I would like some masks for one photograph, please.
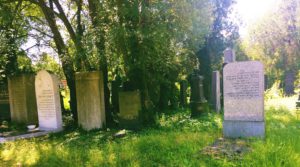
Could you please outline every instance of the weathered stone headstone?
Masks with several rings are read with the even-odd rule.
[[[224,62],[225,64],[235,62],[236,58],[234,50],[233,50],[229,48],[228,48],[223,52],[224,54]]]
[[[187,105],[187,92],[186,94],[188,84],[186,80],[182,80],[181,82],[180,80],[180,104],[183,108],[184,107]]]
[[[11,119],[10,118],[10,114],[9,101],[8,88],[7,84],[3,83],[0,83],[0,121],[5,120]]]
[[[225,137],[233,138],[240,137],[249,137],[253,136],[260,137],[265,137],[264,107],[264,68],[261,62],[253,61],[248,61],[246,62],[240,62],[230,63],[225,66],[223,70],[224,92],[224,115],[223,132]]]
[[[119,112],[120,123],[121,127],[125,127],[133,129],[135,129],[139,128],[138,126],[140,123],[140,112],[142,108],[141,104],[141,100],[140,93],[137,89],[136,91],[123,91],[119,92],[119,107],[120,114]]]
[[[195,72],[191,75],[190,81],[191,89],[191,103],[190,101],[191,109],[191,116],[193,117],[201,115],[204,112],[208,110],[208,106],[207,101],[204,96],[203,91],[203,77],[198,74],[197,71],[193,71]]]
[[[35,76],[33,75],[27,75],[22,75],[16,76],[8,78],[8,84],[9,96],[11,115],[11,119],[13,122],[29,124],[37,124],[38,120],[37,113],[37,106],[35,92],[35,85],[34,87]]]
[[[295,75],[296,77],[295,72],[291,71],[287,71],[289,72],[286,72],[285,77],[284,84],[285,82],[284,90],[286,95],[293,95],[295,93],[294,90],[295,88],[294,87]]]
[[[267,90],[268,88],[268,76],[266,75],[264,75],[264,90]]]
[[[219,71],[213,71],[212,78],[212,105],[214,110],[218,113],[220,112],[221,108],[221,101],[220,97],[221,99],[220,86],[220,75]]]
[[[51,74],[44,70],[40,71],[39,71],[36,77],[35,82],[35,87],[37,103],[38,111],[39,129],[42,130],[53,130],[57,131],[62,130],[62,117],[60,100],[59,89],[59,81],[57,77],[55,75]]]
[[[94,72],[84,72],[76,73],[76,88],[77,102],[78,118],[78,122],[81,127],[86,130],[96,129],[98,128],[102,128],[106,125],[105,108],[104,93],[103,76],[102,72],[96,71]]]

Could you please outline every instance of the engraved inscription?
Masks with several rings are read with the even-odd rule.
[[[38,108],[40,112],[40,117],[51,117],[55,116],[55,112],[52,112],[56,110],[55,109],[54,94],[52,90],[50,90],[44,89],[46,90],[41,90],[41,94],[38,97],[39,101],[39,105]]]
[[[248,99],[259,98],[262,96],[260,92],[260,84],[259,80],[260,72],[258,71],[252,71],[248,72],[242,71],[234,75],[229,75],[225,77],[226,82],[230,83],[232,87],[233,88],[229,90],[231,91],[226,92],[226,97],[236,99]]]

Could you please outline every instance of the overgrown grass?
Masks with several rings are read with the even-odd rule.
[[[275,166],[300,166],[300,121],[296,119],[295,112],[282,107],[268,107],[266,114],[266,137],[264,140],[254,139],[243,139],[250,147],[250,151],[242,155],[237,159],[233,159],[225,156],[221,158],[210,155],[202,154],[201,151],[222,136],[222,120],[221,116],[214,114],[208,114],[198,119],[189,119],[189,111],[184,110],[169,114],[164,114],[160,115],[156,126],[149,127],[137,132],[128,131],[127,135],[122,138],[116,138],[112,136],[117,130],[116,129],[101,131],[97,130],[89,132],[86,132],[79,129],[69,129],[64,132],[39,138],[36,138],[5,143],[0,145],[0,166],[14,166],[18,165],[31,166],[260,166],[264,166],[268,167]]]

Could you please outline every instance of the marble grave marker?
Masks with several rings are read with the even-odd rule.
[[[38,71],[35,82],[35,87],[37,103],[38,110],[39,128],[41,130],[53,130],[57,131],[62,130],[62,117],[60,100],[59,89],[59,84],[58,79],[55,75],[51,74],[44,70],[43,70],[39,72]]]
[[[230,63],[225,66],[223,70],[224,92],[224,113],[223,132],[225,137],[233,138],[240,137],[265,137],[264,106],[264,68],[261,62],[255,61],[247,61],[245,62],[238,62]]]

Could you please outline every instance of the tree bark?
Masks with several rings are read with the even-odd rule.
[[[75,72],[73,66],[74,66],[70,56],[67,51],[67,49],[59,30],[55,20],[55,15],[53,11],[48,8],[44,0],[38,0],[38,5],[39,5],[52,32],[54,41],[55,42],[59,57],[62,63],[62,67],[70,90],[70,105],[74,120],[75,120],[76,124],[78,119],[77,114],[76,95],[75,86],[75,75],[74,77]]]

